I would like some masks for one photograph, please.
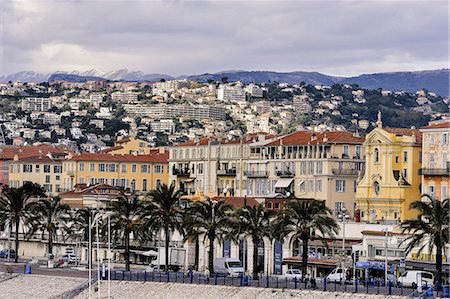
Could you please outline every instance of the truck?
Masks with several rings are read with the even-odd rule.
[[[214,266],[214,272],[219,275],[229,276],[234,277],[238,277],[244,274],[244,272],[245,272],[240,260],[235,258],[216,258],[214,261],[213,268]]]
[[[186,253],[186,249],[184,248],[174,248],[170,247],[169,250],[169,269],[176,271],[177,271],[185,265]],[[165,257],[165,247],[159,247],[157,251],[157,255],[156,259],[151,262],[151,266],[157,269],[164,269],[166,260]]]

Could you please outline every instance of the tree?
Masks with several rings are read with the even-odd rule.
[[[10,233],[12,230],[13,223],[15,227],[15,263],[18,262],[19,230],[20,222],[24,222],[30,199],[33,197],[45,196],[45,190],[40,185],[33,183],[27,182],[18,188],[11,188],[7,185],[3,190],[0,200],[0,223],[10,225]]]
[[[126,271],[130,271],[130,236],[132,232],[137,236],[140,223],[140,219],[143,211],[143,203],[136,197],[130,198],[125,195],[121,195],[117,200],[112,202],[109,209],[110,215],[111,231],[115,240],[123,239],[125,249],[125,253]]]
[[[182,214],[182,210],[180,204],[180,199],[182,194],[179,190],[175,190],[175,186],[173,183],[169,186],[162,184],[157,187],[157,189],[149,192],[148,197],[149,201],[145,204],[145,210],[142,216],[143,224],[142,228],[158,232],[163,231],[165,236],[165,271],[168,271],[169,261],[169,256],[170,234],[175,230],[181,231],[182,221],[183,223]]]
[[[245,206],[236,212],[236,220],[237,222],[234,230],[236,235],[246,236],[245,237],[249,236],[252,238],[253,248],[253,275],[255,279],[261,270],[257,267],[258,249],[258,244],[262,241],[264,237],[270,237],[270,233],[271,219],[274,214],[272,210],[267,210],[263,204],[253,207]]]
[[[420,213],[417,218],[413,218],[406,220],[401,223],[402,233],[407,233],[411,235],[401,243],[407,243],[406,252],[407,253],[411,252],[415,247],[419,247],[418,254],[420,254],[427,246],[430,256],[433,249],[436,248],[436,282],[440,284],[442,281],[442,259],[445,249],[445,245],[449,243],[449,217],[450,219],[449,210],[449,200],[448,198],[441,201],[429,195],[423,195],[422,200],[413,202],[409,205],[411,210],[416,210]]]
[[[285,209],[280,211],[279,218],[281,225],[278,226],[280,230],[278,233],[283,238],[291,234],[293,239],[302,241],[302,269],[304,274],[306,274],[308,258],[308,243],[310,239],[317,238],[323,240],[325,236],[334,237],[338,231],[339,227],[334,219],[330,217],[331,211],[325,204],[323,201],[316,200],[308,201],[293,200],[286,205]],[[317,231],[321,234],[316,234]]]
[[[57,236],[58,232],[64,233],[69,231],[66,225],[70,217],[70,207],[66,204],[61,204],[59,196],[51,199],[42,199],[36,202],[29,203],[28,214],[25,223],[29,228],[28,233],[28,237],[39,231],[48,233],[48,253],[49,255],[53,253],[53,241]]]
[[[204,239],[208,238],[209,244],[208,267],[210,274],[214,274],[213,260],[214,262],[214,243],[216,239],[221,239],[225,235],[229,235],[233,207],[224,201],[213,201],[209,198],[203,201],[194,203],[189,209],[185,222],[185,228],[187,232],[194,232],[195,236],[204,235]]]

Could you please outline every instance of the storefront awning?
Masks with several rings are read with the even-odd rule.
[[[282,178],[278,180],[277,181],[274,187],[277,188],[288,188],[293,181],[295,179],[291,178]]]

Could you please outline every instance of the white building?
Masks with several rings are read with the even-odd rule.
[[[21,106],[22,110],[25,111],[37,111],[44,112],[50,110],[52,104],[50,99],[48,98],[24,98],[26,99],[22,99]]]
[[[218,97],[217,95],[218,100],[228,102],[234,101],[235,102],[245,102],[246,98],[245,92],[243,88],[239,86],[224,85],[220,85],[218,89]]]

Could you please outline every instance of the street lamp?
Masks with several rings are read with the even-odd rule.
[[[338,214],[337,216],[340,221],[342,221],[342,269],[344,269],[345,263],[345,225],[348,221],[350,217],[347,212],[346,208],[344,207],[342,207],[342,208]]]
[[[389,233],[388,228],[385,228],[381,231],[385,233],[385,268],[385,285],[387,285],[388,281],[388,237]]]

